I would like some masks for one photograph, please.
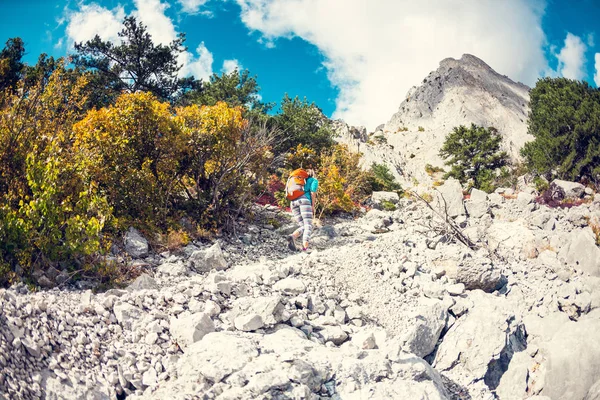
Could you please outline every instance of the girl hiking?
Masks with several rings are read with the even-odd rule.
[[[292,214],[299,227],[295,232],[288,236],[288,247],[293,251],[297,251],[296,239],[302,236],[302,251],[308,250],[310,236],[312,229],[314,214],[314,208],[316,201],[316,193],[318,189],[318,181],[315,176],[314,169],[303,170],[305,169],[296,169],[290,176],[286,185],[286,196],[291,202],[291,208]]]

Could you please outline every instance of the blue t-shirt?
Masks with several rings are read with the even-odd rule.
[[[309,177],[306,181],[304,189],[305,193],[304,196],[313,202],[312,201],[310,192],[316,193],[318,189],[318,181],[317,179],[313,177]]]

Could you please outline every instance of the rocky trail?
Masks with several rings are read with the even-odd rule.
[[[293,227],[288,216],[271,207],[263,208],[259,222],[245,224],[238,237],[224,237],[217,244],[193,243],[178,251],[151,254],[144,239],[132,233],[124,244],[138,262],[149,266],[127,289],[111,289],[101,294],[75,287],[30,292],[22,285],[0,291],[0,398],[9,399],[327,399],[600,399],[600,258],[591,225],[600,219],[600,199],[578,187],[564,186],[588,200],[580,206],[567,209],[540,207],[529,188],[517,193],[502,190],[489,195],[476,191],[465,201],[459,184],[451,180],[439,189],[448,206],[447,214],[479,248],[471,249],[430,226],[441,224],[421,202],[390,197],[397,203],[397,211],[370,210],[359,218],[339,218],[327,222],[315,232],[311,253],[293,253],[287,249],[285,236]],[[272,221],[281,221],[282,226],[275,228]]]

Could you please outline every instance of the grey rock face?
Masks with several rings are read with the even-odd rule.
[[[376,191],[372,193],[371,198],[373,205],[378,207],[381,206],[382,202],[385,201],[395,204],[399,203],[399,195],[395,192]]]
[[[593,276],[600,276],[600,248],[596,246],[594,234],[590,228],[583,228],[571,233],[571,241],[568,246],[562,253],[566,253],[566,259],[567,263],[577,270],[582,271]]]
[[[186,347],[202,339],[207,334],[215,331],[215,326],[209,315],[205,313],[196,313],[171,319],[169,328],[171,333],[181,347]]]
[[[146,274],[141,274],[134,282],[127,287],[128,291],[145,290],[155,290],[159,288],[157,283],[153,278]]]
[[[463,284],[466,289],[471,290],[480,289],[486,292],[492,292],[497,289],[499,289],[503,282],[503,277],[499,270],[493,266],[490,260],[486,259],[468,259],[463,261],[458,265],[456,277],[456,281]]]
[[[496,305],[483,292],[476,296],[475,304],[468,313],[459,318],[446,334],[442,343],[438,348],[433,366],[440,371],[446,371],[449,376],[457,379],[459,383],[467,385],[478,379],[483,379],[490,389],[495,389],[498,385],[506,367],[515,353],[522,351],[526,348],[525,330],[523,324],[518,320],[507,310]]]
[[[192,253],[188,261],[191,268],[192,268],[199,272],[207,272],[213,269],[218,271],[227,269],[227,263],[223,255],[220,244],[218,242],[206,250],[199,250]]]
[[[410,319],[410,324],[402,338],[404,342],[403,349],[420,357],[424,357],[430,354],[434,349],[442,331],[446,323],[447,313],[447,309],[441,301],[430,299],[423,299],[420,306]]]
[[[257,314],[251,314],[239,316],[235,319],[234,324],[236,329],[247,332],[256,330],[262,328],[264,324],[261,316]]]
[[[124,238],[125,251],[133,258],[139,258],[147,256],[149,248],[147,240],[134,228],[130,227]]]
[[[459,181],[453,178],[449,178],[443,185],[438,188],[438,192],[435,192],[433,207],[444,215],[447,211],[448,216],[452,217],[461,216],[466,214],[465,207],[463,203],[463,198],[462,187]]]
[[[559,201],[568,198],[575,199],[579,198],[583,196],[585,192],[585,186],[579,183],[561,180],[553,180],[550,184],[550,190],[552,194],[552,198]]]

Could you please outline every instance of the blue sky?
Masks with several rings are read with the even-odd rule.
[[[464,53],[471,53],[481,58],[499,72],[531,86],[542,76],[562,76],[584,80],[595,86],[600,82],[600,0],[529,0],[477,1],[432,0],[419,2],[408,0],[46,0],[0,1],[3,22],[0,26],[0,41],[20,35],[26,43],[26,61],[33,64],[42,51],[56,57],[68,54],[74,41],[81,41],[98,34],[107,39],[117,40],[116,33],[124,16],[133,14],[143,21],[158,42],[168,42],[179,32],[186,32],[189,51],[181,60],[185,66],[182,73],[206,78],[212,72],[220,73],[238,65],[257,75],[264,101],[279,102],[285,93],[315,101],[328,116],[341,117],[351,123],[367,125],[370,129],[388,119],[397,108],[410,87],[417,84],[446,57],[458,58]]]

